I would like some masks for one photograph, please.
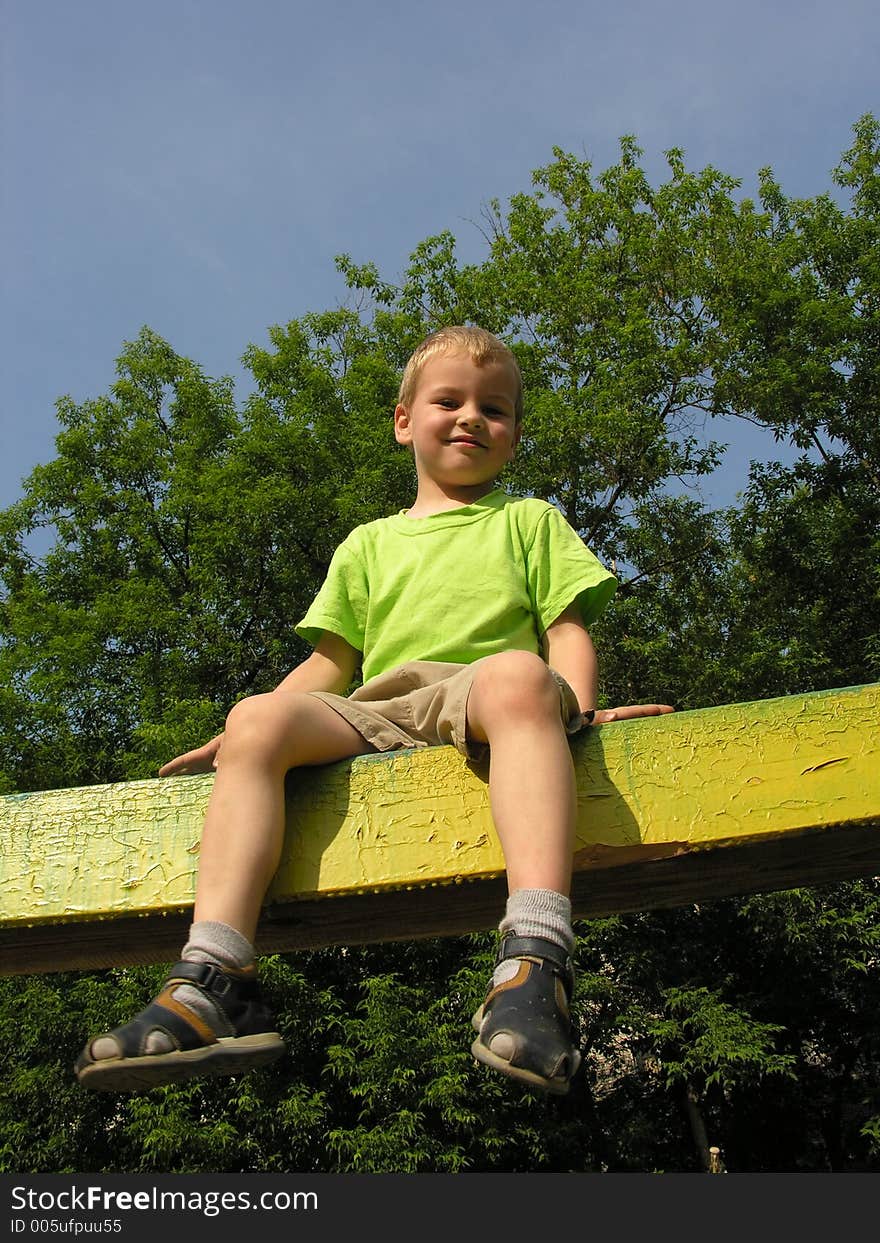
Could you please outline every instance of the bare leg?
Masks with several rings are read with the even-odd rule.
[[[475,740],[490,744],[490,799],[493,818],[504,853],[510,893],[518,889],[549,889],[565,895],[569,894],[576,813],[576,787],[570,748],[561,718],[558,688],[542,659],[527,652],[507,652],[483,661],[476,670],[468,705],[468,729]]]
[[[253,944],[263,897],[280,861],[285,825],[284,777],[290,768],[321,765],[376,750],[346,721],[323,701],[302,693],[275,692],[243,700],[231,710],[218,759],[216,779],[204,822],[194,916],[195,921],[218,921],[233,927]]]
[[[285,826],[284,777],[290,768],[323,764],[375,749],[332,708],[307,694],[278,692],[241,701],[230,713],[217,762],[217,773],[203,829],[195,915],[202,939],[209,928],[215,941],[194,941],[159,996],[130,1023],[88,1043],[74,1068],[82,1084],[104,1090],[132,1090],[207,1074],[233,1074],[275,1059],[285,1047],[255,989],[256,969],[248,961],[265,892],[279,862]],[[217,974],[206,962],[225,968],[217,985]],[[234,963],[227,961],[231,947],[235,948]],[[224,944],[216,940],[221,925]]]
[[[472,1019],[477,1035],[470,1049],[477,1060],[528,1085],[557,1094],[565,1093],[582,1059],[571,1039],[569,1007],[573,986],[570,956],[572,944],[569,895],[576,810],[576,787],[569,744],[561,718],[558,686],[541,658],[527,652],[508,652],[487,659],[476,668],[467,712],[471,736],[490,745],[490,798],[494,822],[504,851],[509,892],[497,963],[484,1002]]]

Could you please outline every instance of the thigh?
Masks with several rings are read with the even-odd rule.
[[[241,751],[262,756],[285,769],[326,764],[376,750],[369,741],[352,725],[319,699],[305,693],[277,691],[243,700],[230,712],[226,733],[218,758],[220,762]]]
[[[296,743],[297,765],[302,766],[323,765],[362,754],[372,753],[377,750],[356,728],[325,703],[309,695],[302,695],[304,703],[297,718]]]

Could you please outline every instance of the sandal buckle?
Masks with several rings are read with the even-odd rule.
[[[219,998],[224,996],[232,989],[233,981],[223,971],[214,964],[204,964],[207,969],[204,977],[203,986],[215,996]]]
[[[177,964],[169,976],[169,980],[177,980],[195,983],[199,987],[219,998],[225,997],[234,986],[235,980],[213,963],[185,961]]]

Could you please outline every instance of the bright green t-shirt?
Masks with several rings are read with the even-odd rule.
[[[598,617],[615,592],[617,579],[599,562],[554,506],[540,499],[515,498],[498,489],[470,505],[416,519],[407,518],[403,512],[359,526],[336,549],[323,586],[295,632],[315,646],[325,630],[340,636],[363,655],[362,668],[364,682],[409,660],[467,663],[505,650],[526,650],[540,655],[540,639],[547,627],[575,600],[587,627]]]

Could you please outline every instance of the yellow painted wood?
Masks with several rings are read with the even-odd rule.
[[[579,789],[575,869],[596,869],[597,885],[609,864],[711,851],[841,826],[880,824],[880,684],[615,723],[585,732],[572,742]],[[450,747],[357,758],[322,770],[301,771],[290,781],[286,851],[268,897],[269,905],[307,899],[441,885],[500,876],[505,865],[489,812],[487,772],[470,766]],[[186,911],[193,901],[202,818],[214,777],[205,775],[6,796],[0,800],[0,929]],[[417,929],[419,908],[414,900],[411,920]]]

